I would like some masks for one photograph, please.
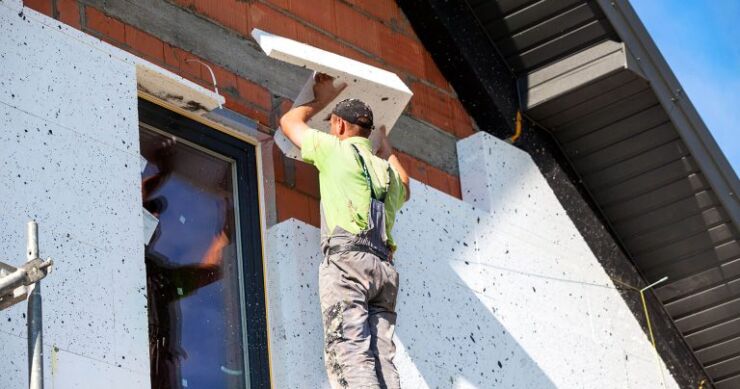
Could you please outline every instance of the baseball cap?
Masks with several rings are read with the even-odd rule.
[[[340,101],[331,112],[350,123],[355,124],[367,129],[373,129],[373,113],[370,107],[362,101],[358,99],[351,98]]]

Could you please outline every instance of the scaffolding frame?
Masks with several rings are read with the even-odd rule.
[[[27,299],[28,366],[28,380],[30,389],[43,389],[43,346],[42,305],[40,280],[47,276],[51,269],[53,262],[50,257],[43,261],[39,256],[38,235],[38,224],[32,220],[27,223],[27,260],[22,266],[18,268],[0,261],[0,311]]]

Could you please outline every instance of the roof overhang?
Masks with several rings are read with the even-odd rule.
[[[580,52],[527,74],[518,79],[521,99],[521,107],[537,120],[543,120],[552,114],[573,103],[572,99],[566,98],[574,92],[581,91],[580,101],[583,102],[590,97],[602,95],[605,90],[609,91],[626,82],[633,81],[638,78],[645,80],[635,60],[623,43],[606,40]]]

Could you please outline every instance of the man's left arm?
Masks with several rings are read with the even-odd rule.
[[[380,147],[377,152],[377,155],[382,158],[387,160],[389,163],[398,174],[404,189],[405,196],[404,201],[408,201],[410,197],[410,188],[409,177],[400,160],[396,155],[387,135],[385,126],[381,126],[377,131],[379,131],[378,136],[380,143]]]

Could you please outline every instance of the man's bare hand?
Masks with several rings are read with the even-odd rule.
[[[390,143],[386,130],[386,126],[380,126],[375,132],[374,136],[379,145],[377,152],[378,156],[384,159],[388,159],[393,153],[393,149]]]
[[[339,95],[347,86],[347,84],[342,82],[337,85],[334,85],[335,78],[323,73],[317,73],[314,77],[315,84],[313,85],[314,98],[313,102],[319,110],[322,109]]]
[[[334,86],[334,78],[328,75],[321,73],[317,73],[314,78],[315,83],[313,87],[314,99],[309,103],[293,108],[281,117],[280,121],[280,125],[284,133],[299,149],[302,145],[304,135],[308,129],[307,121],[317,113],[323,109],[333,100],[347,87],[346,83],[341,83]]]

